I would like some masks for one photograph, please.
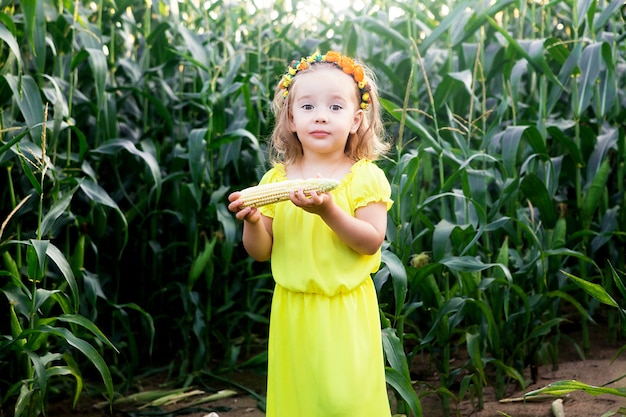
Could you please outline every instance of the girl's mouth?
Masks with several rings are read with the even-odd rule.
[[[311,132],[310,131],[310,135],[314,137],[324,137],[329,135],[329,132],[322,130],[315,130]]]

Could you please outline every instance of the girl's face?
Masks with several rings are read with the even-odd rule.
[[[353,78],[339,69],[329,65],[322,67],[300,73],[289,94],[293,94],[292,103],[292,118],[290,122],[290,128],[297,136],[302,145],[304,154],[310,153],[327,154],[338,152],[343,153],[350,133],[356,133],[363,117],[363,111],[358,100],[357,87]]]

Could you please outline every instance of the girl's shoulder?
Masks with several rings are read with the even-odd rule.
[[[388,210],[394,202],[391,199],[391,187],[384,171],[371,160],[363,159],[356,162],[353,166],[351,172],[346,179],[349,182],[352,196],[354,199],[355,208],[363,207],[372,202],[385,202]]]
[[[273,167],[266,172],[263,176],[259,184],[271,183],[286,180],[286,171],[285,167],[282,163],[278,163],[273,165]]]
[[[349,175],[351,177],[350,180],[357,178],[361,178],[376,177],[385,176],[384,172],[376,163],[371,160],[367,159],[360,159],[352,165],[351,171]]]

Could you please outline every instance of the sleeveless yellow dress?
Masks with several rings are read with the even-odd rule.
[[[287,201],[260,208],[263,214],[273,218],[273,242],[271,265],[275,286],[271,308],[268,359],[267,417],[391,417],[386,387],[378,301],[370,274],[379,268],[381,258],[380,250],[374,255],[359,254],[344,244],[319,216],[309,213]],[[371,161],[363,160],[356,162],[337,188],[331,192],[335,203],[353,216],[358,208],[374,202],[385,202],[391,208],[390,185],[382,170]],[[284,165],[277,164],[263,176],[260,184],[286,180]]]

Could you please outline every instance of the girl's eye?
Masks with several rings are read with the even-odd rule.
[[[313,105],[309,104],[306,104],[302,106],[302,109],[305,110],[311,110],[313,109]]]
[[[341,110],[342,108],[342,106],[337,104],[331,105],[331,110],[336,111]]]

